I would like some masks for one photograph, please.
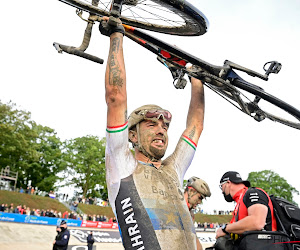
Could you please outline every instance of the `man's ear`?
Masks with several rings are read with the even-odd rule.
[[[137,132],[133,130],[129,130],[129,140],[134,144],[138,142]]]

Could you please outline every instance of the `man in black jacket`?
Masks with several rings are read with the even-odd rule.
[[[59,237],[61,230],[60,226],[57,226],[56,229],[57,234],[55,238],[55,241],[59,240]],[[58,250],[57,245],[55,244],[53,244],[53,250]]]
[[[60,250],[67,250],[68,247],[68,243],[70,238],[70,234],[67,228],[67,224],[65,220],[63,220],[60,225],[61,232],[59,233],[53,243],[54,246],[53,249]]]
[[[93,233],[91,230],[90,233],[87,238],[87,243],[88,243],[87,247],[88,245],[88,250],[92,250],[93,249],[93,245],[94,241]]]

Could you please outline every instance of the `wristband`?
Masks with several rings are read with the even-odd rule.
[[[221,229],[222,229],[222,230],[225,234],[229,235],[229,234],[226,230],[227,224],[223,225]]]

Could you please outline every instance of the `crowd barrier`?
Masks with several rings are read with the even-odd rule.
[[[0,221],[10,222],[27,223],[33,224],[52,225],[56,225],[54,226],[60,225],[61,221],[64,220],[67,222],[68,227],[83,227],[102,228],[109,228],[114,229],[118,228],[118,224],[116,223],[92,221],[79,220],[71,219],[66,219],[49,217],[26,215],[11,213],[6,213],[0,212]]]

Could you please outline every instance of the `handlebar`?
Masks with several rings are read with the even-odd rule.
[[[53,45],[59,53],[62,53],[63,50],[65,52],[71,54],[87,59],[97,63],[103,64],[104,60],[100,58],[84,52],[72,46],[68,46],[57,43],[54,42]]]

